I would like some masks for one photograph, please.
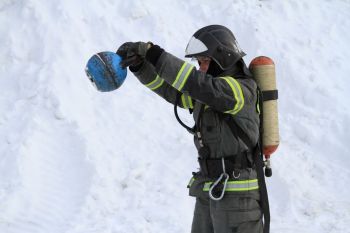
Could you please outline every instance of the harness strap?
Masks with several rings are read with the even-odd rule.
[[[234,155],[229,157],[225,157],[224,160],[226,171],[230,176],[232,178],[233,178],[237,179],[239,175],[239,170],[247,168],[250,168],[254,165],[248,160],[249,152],[245,152],[247,153],[243,153],[240,155]],[[200,168],[201,173],[205,176],[212,179],[217,179],[217,177],[219,177],[223,170],[222,163],[221,159],[215,158],[210,158],[200,157],[199,156],[198,161]],[[241,159],[239,162],[241,165],[237,171],[237,161],[238,163],[237,157]],[[252,157],[255,155],[251,155]]]
[[[244,192],[248,191],[257,190],[259,189],[258,179],[251,179],[249,180],[228,180],[225,190],[227,192]],[[208,192],[210,188],[214,182],[210,181],[209,182],[205,182],[201,191]],[[187,186],[187,188],[190,188],[196,180],[195,176],[192,176]],[[222,185],[224,184],[222,183],[221,183]]]
[[[195,122],[194,129],[195,133],[195,137],[197,138],[200,148],[199,148],[198,152],[201,157],[209,157],[210,152],[207,146],[203,144],[202,135],[200,129],[201,122],[201,118],[205,108],[205,105],[202,103],[198,101],[196,101],[194,107],[193,113]]]
[[[254,160],[256,167],[257,174],[261,199],[261,200],[260,204],[263,212],[264,218],[264,226],[263,233],[269,233],[270,225],[270,213],[268,196],[265,179],[264,172],[263,168],[264,170],[263,154],[260,152],[262,151],[260,147],[262,138],[260,136],[260,141],[255,145],[251,142],[248,136],[240,126],[236,123],[232,117],[227,121],[227,122],[233,132],[238,132],[237,137],[239,134],[239,138],[241,138],[244,143],[249,147],[247,148],[254,148]],[[262,123],[262,119],[260,119],[261,121]]]
[[[267,91],[261,91],[262,93],[262,101],[263,101],[276,100],[278,99],[278,90],[271,90]]]
[[[196,131],[199,131],[200,127],[200,122],[203,111],[204,113],[204,109],[205,105],[202,103],[198,101],[196,101],[194,107],[193,113],[194,115],[195,125]]]
[[[238,180],[228,181],[226,186],[225,191],[230,192],[242,192],[255,190],[259,189],[258,180],[256,179],[252,179],[254,180],[242,180],[236,181]],[[214,182],[206,182],[203,187],[203,191],[209,191],[210,188],[213,183]],[[194,180],[191,179],[192,183],[191,182],[191,186]]]
[[[256,149],[255,155],[255,159],[258,181],[260,189],[261,201],[262,202],[260,202],[264,217],[264,227],[263,232],[265,233],[269,233],[270,225],[270,213],[268,196],[265,179],[263,168],[264,164],[263,160],[263,156],[260,152],[259,144]]]

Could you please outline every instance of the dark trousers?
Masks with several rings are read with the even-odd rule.
[[[262,233],[263,229],[262,216],[260,207],[258,201],[249,197],[244,197],[225,195],[223,199],[219,201],[214,201],[209,199],[196,198],[196,202],[195,207],[191,233]]]

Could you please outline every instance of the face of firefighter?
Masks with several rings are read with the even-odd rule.
[[[207,57],[196,57],[197,60],[200,67],[199,70],[205,73],[206,73],[209,67],[211,60],[211,58]]]

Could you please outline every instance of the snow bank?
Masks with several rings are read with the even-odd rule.
[[[349,167],[350,113],[347,76],[350,72],[349,56],[350,5],[348,1],[291,0],[287,1],[268,0],[262,1],[181,1],[72,1],[46,2],[35,0],[20,1],[4,0],[0,4],[0,52],[0,182],[0,232],[9,233],[57,233],[178,232],[190,232],[194,198],[187,196],[186,186],[192,171],[197,170],[196,155],[191,136],[175,121],[171,106],[140,84],[130,72],[122,88],[110,93],[99,93],[90,84],[84,74],[85,63],[92,54],[99,51],[113,51],[125,41],[153,41],[175,55],[183,58],[187,41],[198,28],[210,24],[222,24],[231,28],[247,55],[245,59],[247,63],[257,55],[271,56],[276,62],[278,78],[281,144],[273,159],[273,177],[268,180],[272,217],[271,232],[350,232],[347,226],[350,221],[349,183],[350,177]],[[190,124],[192,119],[184,110],[179,113]]]

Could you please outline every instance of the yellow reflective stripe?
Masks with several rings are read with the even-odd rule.
[[[182,94],[181,96],[182,104],[185,109],[188,109],[188,105],[186,99],[185,94]]]
[[[252,179],[254,180],[244,180],[232,181],[228,181],[228,184],[232,183],[233,184],[244,184],[258,182],[258,180],[256,179]]]
[[[190,73],[194,67],[194,66],[186,62],[182,65],[182,66],[176,77],[175,81],[172,84],[173,87],[180,91],[182,91],[181,90],[185,84],[188,78]]]
[[[190,65],[190,67],[185,75],[181,84],[179,88],[178,89],[180,92],[187,81],[188,77],[189,77],[190,73],[194,67],[195,66]]]
[[[261,113],[260,108],[260,95],[258,91],[257,96],[257,100],[256,109],[258,114],[260,114]]]
[[[230,191],[232,192],[237,191],[235,192],[244,191],[250,191],[259,189],[259,186],[253,186],[255,187],[243,188],[226,188],[225,190],[230,192]]]
[[[193,109],[193,105],[192,100],[190,96],[186,94],[182,94],[181,97],[183,107],[186,109],[190,108]]]
[[[235,114],[236,114],[243,108],[244,104],[244,99],[243,92],[240,85],[238,81],[231,77],[220,77],[223,79],[228,83],[231,88],[233,92],[233,95],[236,101],[236,103],[234,107],[234,109],[227,111],[224,113]]]
[[[155,90],[159,88],[161,85],[162,87],[162,85],[164,82],[163,78],[160,83],[156,86],[153,88],[151,88],[151,90]]]
[[[190,188],[195,180],[195,179],[196,178],[192,177],[187,186],[189,188]]]
[[[244,191],[248,191],[255,190],[259,189],[258,182],[257,178],[252,180],[233,181],[228,181],[226,187],[225,191],[237,192]],[[203,191],[209,191],[210,187],[213,182],[207,182],[204,184]]]
[[[189,108],[193,109],[193,104],[192,99],[189,95],[188,98],[189,104]]]
[[[151,90],[155,90],[161,86],[164,82],[164,80],[159,77],[161,76],[157,75],[155,79],[151,82],[145,85],[147,87],[151,89]]]
[[[181,68],[177,75],[175,80],[172,85],[174,88],[175,86],[175,84],[179,82],[178,81],[180,77],[181,74],[186,66],[186,63],[184,63]]]

